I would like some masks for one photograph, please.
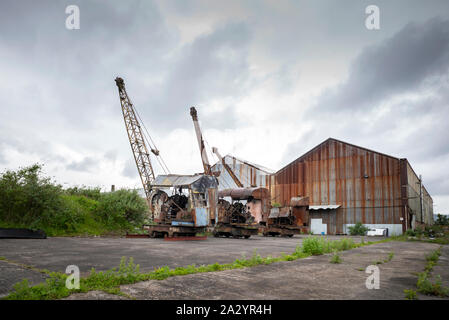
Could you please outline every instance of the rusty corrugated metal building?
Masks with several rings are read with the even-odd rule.
[[[433,224],[433,200],[420,181],[407,159],[402,159],[387,155],[331,138],[325,141],[272,175],[268,184],[270,188],[272,200],[286,206],[292,197],[303,196],[308,196],[310,203],[310,226],[315,233],[338,234],[347,233],[350,225],[360,222],[371,227],[388,228],[390,234],[400,234],[411,228],[421,224]]]

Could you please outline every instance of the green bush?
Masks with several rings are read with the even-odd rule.
[[[80,196],[84,196],[84,197],[96,200],[100,200],[101,196],[102,196],[100,187],[91,188],[87,187],[72,187],[65,190],[65,193],[71,195]]]
[[[128,228],[134,225],[142,225],[146,215],[147,210],[147,205],[144,199],[140,196],[136,190],[126,190],[122,189],[114,192],[104,193],[94,213],[105,222],[108,226],[121,226]]]
[[[438,214],[437,216],[437,220],[435,222],[436,225],[447,226],[449,226],[449,216],[447,215]]]
[[[37,164],[32,166],[20,169],[17,171],[7,171],[1,174],[0,179],[0,220],[12,223],[19,223],[32,225],[38,223],[40,219],[45,219],[59,208],[61,204],[62,187],[51,182],[49,178],[43,178],[39,177],[42,167]]]
[[[62,186],[53,182],[48,178],[42,176],[42,165],[36,164],[16,171],[6,171],[0,175],[0,227],[18,227],[44,230],[49,236],[62,235],[89,234],[99,235],[111,231],[122,231],[129,230],[142,225],[148,209],[145,200],[139,196],[136,190],[119,190],[114,192],[104,193],[100,192],[100,188],[81,188],[77,187],[63,190]]]
[[[362,223],[358,222],[353,226],[351,226],[350,225],[349,230],[350,235],[366,235],[366,234],[369,229],[369,228],[365,226]]]

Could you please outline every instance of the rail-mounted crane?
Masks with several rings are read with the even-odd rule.
[[[125,87],[124,80],[118,76],[115,81],[118,88],[121,106],[127,133],[133,154],[148,204],[149,208],[151,208],[151,204],[149,201],[151,193],[151,184],[155,179],[155,177],[148,150],[145,141],[143,132],[132,103],[127,94]],[[150,149],[157,157],[160,152],[156,149]]]
[[[150,211],[153,224],[146,227],[151,237],[168,237],[193,236],[200,232],[204,232],[209,222],[210,207],[207,195],[217,188],[218,183],[216,178],[205,175],[180,175],[168,174],[155,176],[148,149],[147,144],[164,171],[169,171],[161,157],[155,145],[151,146],[152,139],[147,140],[143,130],[142,126],[149,135],[144,125],[139,122],[139,116],[127,94],[123,79],[118,77],[114,80],[117,85],[126,129],[131,147]],[[215,203],[211,206],[215,208]]]
[[[258,226],[254,224],[254,218],[251,214],[250,210],[250,206],[242,204],[239,200],[244,200],[250,203],[253,199],[253,195],[257,193],[253,193],[254,189],[249,192],[245,192],[242,197],[233,197],[234,193],[225,194],[224,196],[231,196],[232,200],[232,204],[223,199],[219,199],[217,203],[217,216],[213,222],[214,226],[213,233],[215,237],[224,236],[228,237],[232,236],[236,238],[243,237],[247,238],[258,233]],[[199,123],[197,110],[191,106],[190,111],[194,125],[204,170],[205,175],[212,176],[213,174],[208,159],[203,137]],[[219,155],[218,151],[215,147],[214,151],[221,160],[223,165],[239,187],[243,187],[243,185],[225,162],[223,158]],[[246,188],[231,189],[235,191],[241,190],[248,191]],[[224,193],[220,190],[219,196]]]

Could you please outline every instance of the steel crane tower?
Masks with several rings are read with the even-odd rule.
[[[151,188],[151,183],[154,181],[155,177],[148,150],[145,141],[141,126],[136,115],[136,112],[131,101],[128,96],[126,91],[124,82],[122,78],[118,77],[115,80],[118,88],[122,112],[130,144],[145,193],[149,208],[151,208],[150,198]],[[150,149],[157,157],[160,152],[156,149]]]

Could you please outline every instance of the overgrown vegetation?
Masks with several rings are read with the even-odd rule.
[[[350,238],[343,238],[340,240],[336,240],[332,241],[324,238],[308,237],[303,240],[302,251],[311,255],[319,255],[336,251],[342,251],[351,249],[362,245],[361,243],[357,244]]]
[[[132,257],[128,260],[123,256],[119,267],[103,272],[98,272],[92,269],[90,275],[80,279],[80,288],[70,290],[65,287],[65,282],[67,278],[67,274],[48,272],[50,278],[44,283],[33,286],[32,287],[26,279],[14,286],[14,291],[3,299],[15,300],[20,299],[29,300],[58,299],[66,297],[73,293],[86,292],[94,290],[100,290],[108,293],[124,295],[119,288],[120,285],[129,284],[149,280],[163,280],[172,276],[180,276],[190,274],[206,272],[211,272],[252,267],[258,265],[284,261],[291,261],[315,255],[320,255],[327,253],[334,252],[334,256],[338,251],[347,250],[362,246],[389,241],[392,239],[386,239],[375,242],[355,243],[350,239],[344,238],[340,240],[327,240],[323,238],[311,237],[305,239],[302,246],[298,245],[293,253],[289,254],[283,254],[279,257],[261,257],[255,250],[251,258],[247,258],[243,257],[227,264],[220,264],[216,263],[207,265],[190,265],[186,267],[179,267],[172,269],[167,266],[155,269],[154,271],[147,273],[141,273],[139,270],[139,265],[135,265]]]
[[[353,226],[351,226],[350,225],[349,230],[350,235],[359,235],[363,236],[366,235],[366,234],[369,229],[369,228],[363,225],[362,223],[358,222]]]
[[[449,226],[449,216],[447,215],[438,214],[437,216],[437,220],[435,222],[436,225],[447,226]]]
[[[412,289],[409,290],[405,289],[404,291],[405,295],[405,299],[408,300],[416,300],[418,299],[416,291]]]
[[[42,176],[42,165],[37,164],[15,171],[7,171],[0,174],[0,227],[11,227],[37,229],[42,229],[50,236],[88,234],[86,235],[99,235],[112,232],[123,232],[131,230],[143,223],[147,208],[146,202],[139,196],[136,190],[120,190],[113,192],[100,192],[100,188],[72,188],[64,190],[61,185],[57,184],[47,177]]]
[[[436,275],[434,282],[431,278],[431,273],[439,258],[441,254],[441,246],[440,248],[430,253],[426,258],[427,263],[424,271],[418,274],[418,278],[416,286],[418,292],[426,295],[430,295],[442,297],[447,297],[449,294],[449,290],[443,286],[440,275]],[[405,299],[418,299],[415,290],[403,290],[406,295]]]
[[[406,231],[407,240],[412,241],[424,241],[432,243],[443,244],[449,244],[449,226],[435,224],[431,226],[419,227],[415,229],[410,229]]]
[[[281,204],[277,202],[272,202],[271,206],[277,208],[281,207]]]

